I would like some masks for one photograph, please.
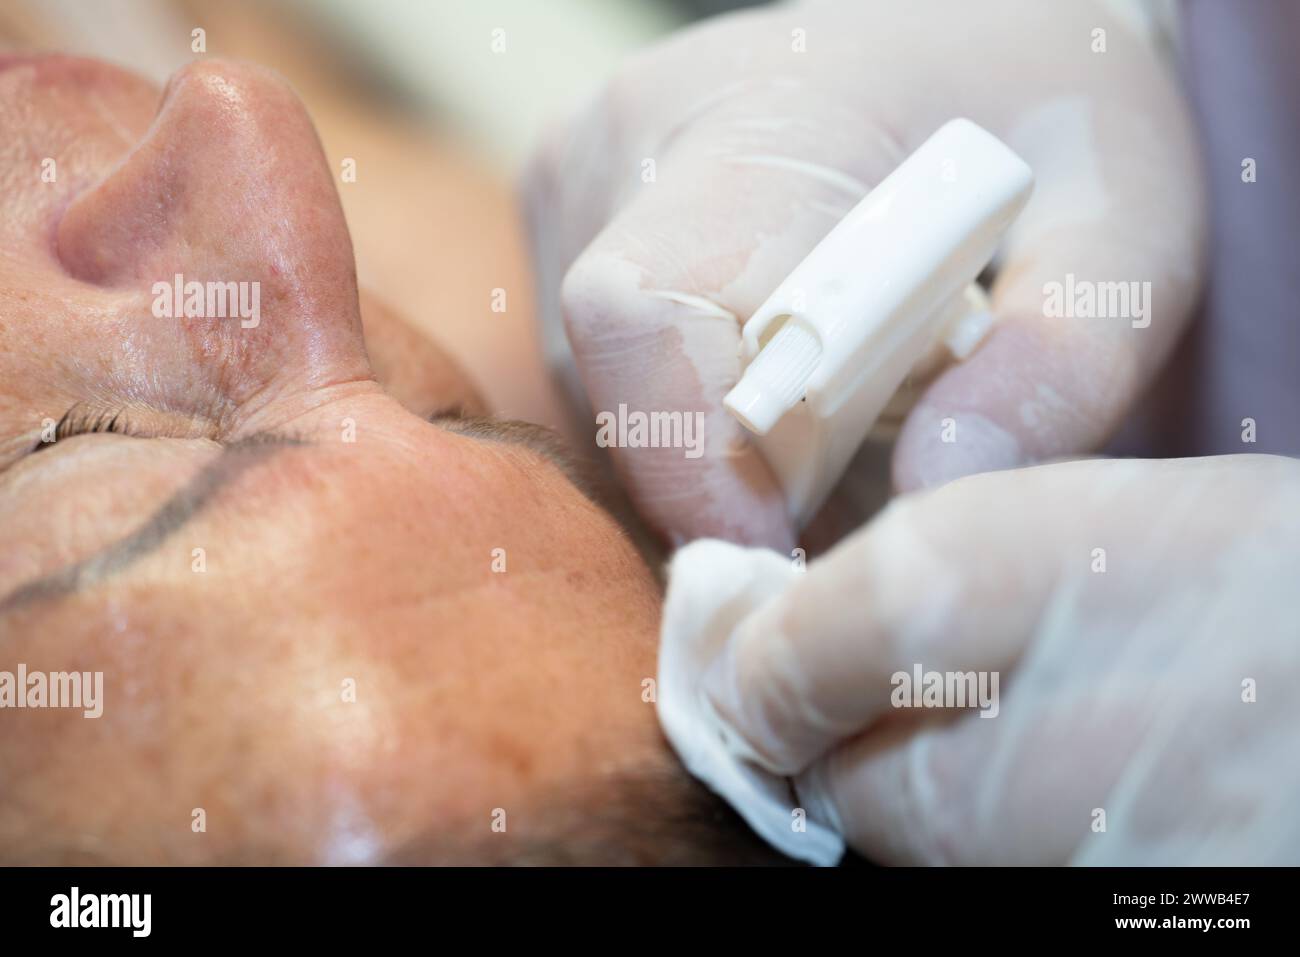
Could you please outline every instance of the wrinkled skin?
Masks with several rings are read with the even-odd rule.
[[[965,116],[1011,145],[1035,170],[1035,194],[1004,242],[991,295],[997,326],[969,360],[907,383],[905,399],[911,409],[887,455],[864,455],[828,506],[837,535],[857,527],[879,503],[886,475],[901,492],[936,485],[955,477],[1095,450],[1106,441],[1153,378],[1192,314],[1200,280],[1206,220],[1192,119],[1169,64],[1115,3],[1043,4],[1029,0],[781,4],[709,20],[628,61],[599,97],[539,149],[526,183],[545,321],[568,337],[578,390],[596,411],[617,409],[696,411],[705,417],[705,454],[692,460],[671,448],[618,448],[611,455],[644,518],[671,541],[710,536],[788,551],[796,535],[767,464],[721,402],[740,376],[740,326],[853,205],[948,119]],[[1044,285],[1072,274],[1083,280],[1151,283],[1149,325],[1139,329],[1123,319],[1044,318]],[[1107,51],[1093,53],[1093,29],[1107,31]],[[941,440],[946,417],[958,423],[955,443]]]
[[[533,447],[426,421],[436,409],[482,410],[471,385],[445,356],[356,289],[351,244],[331,178],[304,108],[282,82],[259,68],[207,60],[180,71],[162,94],[126,72],[94,62],[57,57],[0,59],[0,669],[103,671],[103,717],[58,710],[0,710],[0,859],[43,862],[372,861],[436,831],[465,842],[545,833],[536,795],[669,761],[640,682],[652,674],[659,588],[617,525]],[[255,329],[229,318],[154,318],[152,284],[180,272],[188,279],[261,282],[261,321]],[[132,432],[62,435],[42,447],[42,426],[77,407],[73,420]],[[165,503],[203,499],[184,522],[168,524]],[[492,835],[492,809],[507,810],[509,833]],[[56,159],[56,182],[41,182],[43,158]],[[206,832],[192,830],[194,808],[206,811]],[[504,549],[506,572],[493,572],[494,549]]]

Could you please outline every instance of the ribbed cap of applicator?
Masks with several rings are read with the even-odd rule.
[[[807,384],[820,360],[821,346],[818,337],[803,325],[788,319],[749,365],[740,380],[724,399],[724,406],[750,430],[760,435],[766,435],[782,416],[803,399]]]

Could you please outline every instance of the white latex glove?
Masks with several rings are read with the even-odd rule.
[[[808,808],[837,823],[850,844],[876,861],[975,864],[1300,864],[1300,488],[1300,462],[1266,455],[1165,461],[1083,461],[965,478],[940,489],[903,498],[738,624],[703,681],[703,695],[770,771],[790,776],[803,771],[829,806]],[[998,714],[982,719],[977,710],[894,708],[892,674],[925,671],[1000,671]],[[1097,808],[1105,811],[1105,832],[1093,831]],[[1098,549],[1105,549],[1105,572],[1096,572]]]
[[[1195,139],[1172,71],[1128,15],[1134,3],[901,2],[814,3],[724,16],[687,31],[631,61],[587,111],[545,142],[524,181],[547,336],[556,360],[560,305],[580,380],[593,411],[698,411],[705,416],[706,453],[692,460],[679,449],[615,449],[615,463],[645,519],[676,542],[707,535],[787,550],[793,539],[772,474],[720,402],[739,376],[739,326],[846,211],[946,120],[964,115],[1000,137],[1028,161],[1036,173],[1035,195],[1009,238],[992,296],[999,325],[975,356],[933,380],[909,416],[893,455],[894,480],[903,489],[1089,449],[1104,441],[1176,339],[1196,293],[1204,223]],[[1071,274],[1094,281],[1150,281],[1153,306],[1150,327],[1136,330],[1126,319],[1045,319],[1043,285]],[[956,443],[941,443],[942,419],[957,422]],[[1093,52],[1096,29],[1106,30],[1106,52]]]

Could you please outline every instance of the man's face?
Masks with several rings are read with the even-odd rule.
[[[425,417],[441,409],[476,409],[478,400],[449,361],[380,312],[359,309],[350,242],[329,169],[302,106],[278,80],[256,68],[205,61],[179,73],[163,94],[122,70],[66,58],[0,60],[0,670],[103,672],[103,716],[87,720],[80,710],[0,710],[0,858],[42,861],[372,861],[457,827],[470,843],[544,831],[535,796],[668,760],[641,682],[653,673],[659,597],[654,579],[614,522],[579,491],[529,430]],[[256,282],[258,316],[175,297],[176,280],[233,285],[248,305]]]

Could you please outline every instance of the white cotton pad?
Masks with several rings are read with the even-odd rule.
[[[661,631],[657,691],[657,711],[662,728],[687,770],[730,804],[760,837],[788,856],[822,866],[835,865],[844,853],[844,839],[796,800],[808,785],[770,772],[744,757],[752,751],[713,711],[700,687],[700,680],[721,653],[737,624],[762,602],[780,592],[799,573],[789,559],[766,549],[748,549],[713,540],[699,540],[678,551],[670,564],[668,590]],[[805,793],[809,805],[819,804]]]

